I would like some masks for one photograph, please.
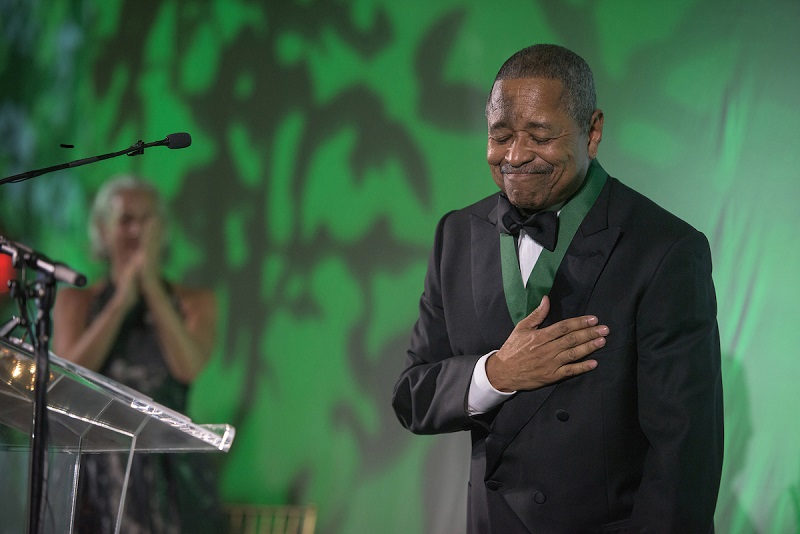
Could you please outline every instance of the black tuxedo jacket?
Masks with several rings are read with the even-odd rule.
[[[719,342],[709,246],[703,234],[611,177],[574,236],[556,275],[550,294],[551,309],[544,326],[571,317],[592,313],[611,329],[605,346],[592,355],[600,363],[594,371],[537,390],[520,392],[486,415],[468,417],[466,400],[474,366],[481,356],[500,347],[514,328],[504,296],[496,214],[497,194],[445,216],[439,223],[420,304],[420,316],[414,328],[404,370],[394,389],[393,406],[401,423],[415,433],[430,434],[470,429],[472,437],[468,530],[474,534],[632,532],[711,533],[721,471],[723,443],[723,424]]]

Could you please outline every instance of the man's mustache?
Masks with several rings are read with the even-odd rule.
[[[548,164],[524,165],[518,167],[508,164],[501,165],[501,174],[551,174],[555,170],[553,166]]]

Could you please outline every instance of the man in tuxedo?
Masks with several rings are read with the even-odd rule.
[[[709,245],[699,231],[608,175],[596,160],[603,129],[603,112],[597,108],[592,72],[584,60],[564,47],[537,44],[513,55],[498,72],[487,103],[488,134],[487,159],[499,192],[463,209],[446,214],[439,223],[405,367],[393,391],[393,406],[401,423],[415,433],[428,434],[470,430],[472,441],[467,530],[471,533],[711,533],[722,465],[723,426],[719,341]]]

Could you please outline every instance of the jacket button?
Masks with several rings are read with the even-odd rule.
[[[501,488],[502,486],[503,485],[499,482],[494,480],[489,480],[485,482],[486,488],[492,491],[495,491]]]
[[[560,409],[556,411],[556,416],[560,421],[565,422],[569,419],[569,413],[562,409]]]
[[[538,491],[534,492],[533,497],[534,501],[538,504],[542,504],[546,502],[546,497],[542,492]]]

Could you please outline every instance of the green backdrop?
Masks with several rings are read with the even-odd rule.
[[[191,417],[199,422],[229,422],[237,427],[236,443],[222,461],[221,491],[226,500],[242,502],[316,502],[320,508],[319,533],[444,533],[464,531],[468,435],[417,437],[400,428],[388,403],[416,311],[435,223],[442,214],[494,192],[485,160],[485,98],[497,68],[513,51],[536,42],[555,42],[574,49],[592,64],[606,121],[600,160],[608,171],[706,232],[713,249],[725,372],[726,461],[717,515],[719,533],[795,533],[800,526],[800,419],[796,412],[800,358],[794,320],[800,295],[797,199],[800,195],[796,161],[800,115],[800,2],[725,0],[565,0],[561,1],[299,0],[116,0],[26,1],[0,0],[0,176],[118,150],[183,130],[192,134],[192,147],[177,152],[161,148],[0,187],[0,231],[98,279],[103,267],[88,260],[87,211],[95,190],[112,174],[133,171],[155,182],[168,200],[173,215],[169,275],[217,290],[222,312],[218,351],[192,391]]]

